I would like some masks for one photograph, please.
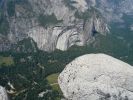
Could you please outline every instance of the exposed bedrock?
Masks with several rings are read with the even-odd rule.
[[[63,93],[66,99],[71,100],[133,100],[133,66],[130,65],[117,59],[107,55],[103,54],[88,54],[77,58],[66,66],[64,70],[61,73],[58,78],[58,82]]]

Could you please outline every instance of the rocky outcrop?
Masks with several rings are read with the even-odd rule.
[[[96,31],[100,33],[104,34],[109,32],[108,26],[102,17],[98,12],[97,10],[91,10],[91,5],[92,7],[95,3],[90,0],[87,4],[86,0],[78,1],[80,0],[57,0],[59,1],[51,0],[27,0],[18,2],[20,1],[15,2],[14,0],[15,6],[15,10],[14,15],[10,16],[7,13],[9,25],[9,30],[8,39],[12,42],[10,43],[15,43],[24,39],[28,37],[33,38],[33,39],[37,44],[38,48],[45,51],[52,51],[56,49],[65,50],[66,50],[73,45],[83,45],[90,41],[92,39],[93,35],[93,31]],[[52,17],[53,22],[48,22],[46,17],[50,17],[48,16]],[[77,17],[75,13],[79,13]],[[89,14],[89,17],[84,16]],[[47,26],[45,25],[43,24],[47,24]],[[81,16],[83,17],[78,17]]]
[[[119,60],[107,55],[103,54],[88,54],[75,59],[75,60],[68,64],[65,69],[61,73],[58,78],[58,82],[63,93],[66,98],[66,99],[71,100],[133,100],[133,66],[127,64]]]
[[[8,98],[5,88],[4,88],[0,86],[0,100],[8,100]]]

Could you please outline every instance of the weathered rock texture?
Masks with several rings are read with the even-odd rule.
[[[133,66],[127,64],[119,60],[107,55],[103,54],[88,54],[75,59],[75,60],[68,64],[61,74],[59,75],[58,82],[63,93],[65,97],[69,100],[133,100]]]
[[[94,5],[91,0],[87,3],[86,0],[35,0],[25,0],[21,2],[15,2],[17,0],[14,0],[15,5],[15,12],[13,16],[9,16],[8,12],[4,15],[8,16],[7,20],[9,24],[9,30],[8,39],[13,43],[15,43],[28,37],[33,38],[33,39],[37,44],[38,48],[45,51],[52,51],[56,49],[65,50],[66,50],[73,45],[83,45],[87,43],[92,39],[93,35],[93,30],[102,34],[107,34],[105,33],[109,32],[108,26],[107,24],[99,13],[95,10],[92,11],[92,6],[94,6]],[[48,16],[51,15],[55,15],[55,16],[60,22],[55,24],[52,23],[45,27],[40,24],[39,19],[41,17]],[[80,17],[82,14],[82,16],[87,15],[86,12],[89,12],[89,17],[85,18],[83,17],[77,18],[79,17],[74,14],[78,12]],[[3,10],[8,10],[6,6]],[[5,0],[8,1],[10,0]]]
[[[5,25],[4,27],[7,27],[6,34],[8,33],[8,35],[4,37],[12,43],[16,43],[19,41],[29,37],[33,39],[37,44],[38,48],[45,51],[52,51],[56,49],[65,50],[66,50],[73,45],[84,45],[87,43],[89,43],[93,36],[94,31],[98,32],[102,34],[109,32],[108,26],[107,23],[114,21],[120,22],[124,22],[123,17],[125,14],[128,15],[132,15],[133,13],[133,0],[11,0],[0,0],[0,4],[1,12],[4,12],[4,17],[8,23],[7,25],[3,24],[3,23],[0,25]],[[60,22],[55,24],[51,23],[47,28],[43,26],[42,26],[38,20],[42,15],[45,16],[51,15],[55,15],[55,16]],[[87,19],[82,17],[78,18],[74,13],[79,12],[79,15],[90,15]],[[0,49],[5,50],[7,47],[0,46]],[[93,8],[97,9],[94,11],[96,13],[92,13],[92,7]],[[14,13],[9,15],[9,11]],[[11,3],[10,7],[9,7],[8,3]],[[0,32],[0,34],[4,34],[4,32]],[[89,11],[90,12],[89,14],[85,13]],[[10,8],[15,10],[9,10]],[[3,43],[4,45],[4,39],[3,41],[2,45]]]
[[[3,87],[0,86],[0,100],[8,100],[8,97],[6,91]]]

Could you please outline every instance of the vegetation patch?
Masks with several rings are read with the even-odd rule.
[[[47,15],[43,15],[41,14],[38,18],[38,20],[41,26],[48,27],[50,25],[54,25],[59,23],[63,21],[62,20],[58,20],[55,15],[56,14]]]
[[[75,7],[71,5],[76,3],[77,3],[77,2],[70,0],[64,0],[65,5],[69,7],[69,8],[74,10],[75,8]]]
[[[28,0],[15,0],[15,3],[21,5],[25,4],[29,4]]]
[[[48,82],[52,88],[53,90],[58,91],[61,95],[62,93],[58,83],[58,79],[59,73],[56,73],[54,74],[49,75],[46,79],[48,80]]]
[[[58,83],[57,79],[58,80],[59,73],[55,73],[57,74],[52,74],[47,77],[47,79],[50,85],[51,84]]]
[[[2,15],[0,17],[0,34],[7,35],[9,31],[9,24],[5,17]]]
[[[12,57],[6,57],[0,56],[0,66],[5,65],[3,66],[7,66],[14,65],[14,61]]]
[[[11,17],[15,15],[15,2],[11,0],[9,0],[7,3],[7,11],[9,16]]]
[[[14,49],[13,47],[11,51],[14,52],[25,52],[23,53],[32,52],[36,52],[38,50],[37,45],[33,40],[34,39],[28,38],[26,38],[20,41],[15,45],[14,44]]]
[[[78,9],[75,13],[75,17],[79,19],[81,19],[88,20],[86,19],[90,18],[90,12],[89,11],[81,12],[78,11]]]
[[[89,9],[84,12],[79,12],[78,9],[75,13],[75,16],[76,18],[86,20],[90,18],[94,15],[96,15],[96,17],[101,17],[101,13],[95,8],[91,7],[91,9]]]

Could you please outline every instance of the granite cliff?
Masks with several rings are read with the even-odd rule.
[[[29,37],[33,39],[37,44],[38,48],[45,51],[54,51],[55,49],[66,50],[73,45],[77,45],[81,46],[84,45],[93,40],[93,37],[96,32],[100,33],[104,35],[109,32],[108,26],[102,15],[100,13],[94,6],[94,4],[92,0],[86,2],[86,0],[78,1],[80,0],[57,0],[59,1],[51,0],[4,0],[6,1],[1,0],[1,7],[3,12],[1,12],[1,28],[6,26],[6,29],[1,31],[0,32],[11,44],[13,44],[17,43],[17,42]],[[2,49],[2,44],[1,47]]]
[[[37,47],[42,50],[47,51],[54,51],[55,49],[66,50],[73,45],[77,45],[81,46],[86,44],[89,43],[94,40],[94,35],[96,32],[106,35],[109,31],[109,23],[112,22],[123,22],[123,16],[126,15],[132,15],[133,9],[132,4],[133,4],[132,0],[118,0],[120,1],[112,0],[58,0],[56,1],[54,0],[5,0],[0,0],[0,6],[1,10],[0,17],[0,37],[2,42],[0,44],[0,50],[2,51],[9,50],[12,45],[26,38],[30,38],[37,43]]]

